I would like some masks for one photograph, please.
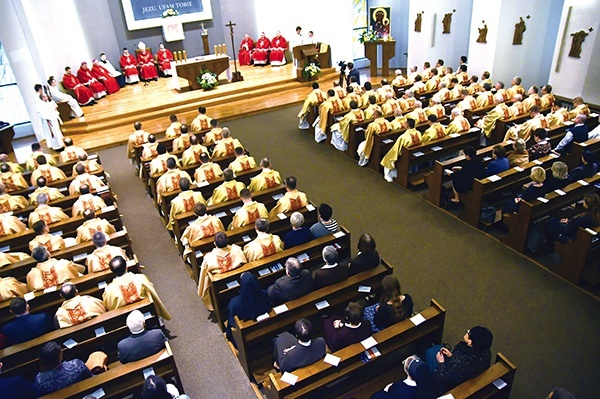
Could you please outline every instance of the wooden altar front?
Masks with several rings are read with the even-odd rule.
[[[395,50],[396,40],[377,40],[375,41],[364,41],[365,49],[365,56],[370,62],[370,73],[372,78],[378,76],[377,72],[378,68],[377,61],[378,47],[381,47],[382,51],[382,64],[381,66],[382,72],[381,76],[385,78],[390,77],[389,70],[389,60],[395,56]]]
[[[210,55],[208,56],[196,57],[180,62],[175,63],[177,76],[187,79],[191,90],[202,89],[196,78],[202,70],[208,70],[214,73],[218,76],[229,68],[229,56],[225,55],[215,56],[217,55]]]

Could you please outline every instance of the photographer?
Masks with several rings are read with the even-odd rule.
[[[353,62],[346,63],[348,68],[346,80],[347,85],[350,85],[350,81],[353,76],[356,80],[356,81],[360,86],[360,77],[359,72],[358,70],[354,68],[354,66]]]

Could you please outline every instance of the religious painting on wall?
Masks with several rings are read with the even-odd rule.
[[[370,18],[370,26],[372,30],[376,33],[378,37],[382,38],[386,38],[391,35],[391,25],[390,21],[391,15],[391,7],[371,7],[369,12]]]
[[[133,30],[144,29],[154,27],[164,26],[166,20],[176,17],[179,23],[184,23],[212,19],[212,12],[210,0],[181,0],[177,1],[169,0],[122,0],[122,3],[128,30]]]

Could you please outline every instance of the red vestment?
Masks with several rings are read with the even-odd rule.
[[[92,76],[102,83],[110,95],[119,91],[120,87],[116,79],[110,75],[110,73],[104,67],[97,63],[93,65],[91,70]]]
[[[277,36],[272,39],[271,43],[270,54],[269,58],[272,65],[284,65],[286,61],[285,60],[285,54],[284,52],[288,47],[286,39],[281,36]]]
[[[271,45],[269,39],[265,38],[266,37],[261,37],[256,41],[256,45],[255,49],[252,53],[251,56],[253,60],[255,65],[263,65],[267,63],[268,57],[268,52]]]
[[[119,62],[120,66],[123,70],[124,74],[127,76],[135,75],[138,76],[137,63],[134,57],[130,54],[126,55],[122,55],[120,58]]]
[[[240,65],[251,65],[251,54],[255,46],[254,41],[250,38],[244,38],[240,45],[239,54],[239,59]]]
[[[173,55],[171,51],[167,49],[163,49],[165,50],[158,50],[157,54],[157,58],[159,65],[160,68],[163,72],[171,69],[171,61],[173,61]]]
[[[146,50],[138,53],[137,57],[140,69],[140,74],[142,79],[148,81],[146,80],[157,79],[158,75],[154,62],[154,58],[151,52]]]
[[[62,83],[65,88],[74,92],[77,102],[82,105],[85,105],[93,101],[93,94],[91,90],[83,85],[75,75],[71,74],[64,74],[62,79]]]
[[[93,77],[91,71],[86,67],[85,69],[83,66],[78,69],[77,76],[81,83],[89,87],[92,92],[93,92],[95,97],[98,98],[106,94],[105,87]]]

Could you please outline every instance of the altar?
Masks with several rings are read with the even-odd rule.
[[[178,90],[181,90],[178,77],[180,77],[188,80],[190,90],[202,89],[200,85],[197,81],[197,78],[200,74],[202,70],[208,70],[216,74],[217,78],[221,73],[226,72],[227,79],[231,82],[232,76],[230,65],[230,57],[225,54],[217,55],[213,54],[211,55],[192,57],[182,61],[172,61],[171,66],[173,83],[173,87]]]

